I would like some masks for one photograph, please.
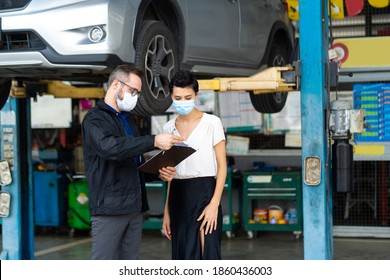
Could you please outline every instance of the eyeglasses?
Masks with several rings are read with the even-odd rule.
[[[133,96],[141,95],[142,93],[142,92],[135,88],[131,86],[126,83],[123,82],[119,80],[117,81],[124,85],[128,87],[130,90],[130,94]]]

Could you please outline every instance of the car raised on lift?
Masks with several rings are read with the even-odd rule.
[[[140,115],[156,115],[165,112],[171,103],[168,86],[171,76],[179,69],[189,70],[201,78],[232,76],[250,76],[269,66],[282,66],[288,64],[293,47],[293,28],[286,12],[284,1],[272,0],[130,0],[126,1],[102,0],[64,0],[60,1],[42,0],[17,0],[15,1],[0,1],[0,103],[4,103],[8,96],[11,80],[16,80],[20,83],[43,80],[81,81],[101,84],[106,82],[110,71],[117,65],[124,63],[134,63],[145,72],[143,84],[143,92],[133,113]],[[257,111],[267,113],[279,112],[283,107],[288,93],[261,94],[257,95],[250,92],[251,101]]]

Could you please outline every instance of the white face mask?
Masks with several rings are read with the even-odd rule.
[[[124,95],[123,100],[119,99],[118,94],[116,97],[117,104],[120,110],[122,111],[129,112],[133,109],[134,109],[137,103],[138,97],[138,95],[132,96],[129,92],[125,92]]]

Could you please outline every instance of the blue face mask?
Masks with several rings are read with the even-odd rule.
[[[193,99],[189,100],[179,101],[174,100],[173,102],[173,106],[177,113],[181,115],[186,115],[188,114],[194,109],[195,105],[195,100]]]

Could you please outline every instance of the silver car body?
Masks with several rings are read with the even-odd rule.
[[[149,20],[162,21],[172,32],[178,52],[177,58],[179,68],[191,71],[200,75],[213,76],[245,76],[253,74],[270,64],[268,56],[271,50],[272,44],[276,42],[286,48],[286,54],[290,54],[293,44],[293,30],[281,1],[275,0],[139,0],[65,0],[58,1],[46,0],[34,0],[26,1],[20,0],[20,7],[7,8],[7,1],[0,1],[0,30],[2,34],[0,44],[0,78],[33,78],[67,80],[86,80],[102,82],[106,81],[108,72],[115,66],[122,63],[133,63],[137,60],[136,47],[137,37],[144,21]],[[88,31],[95,26],[101,27],[105,34],[101,41],[95,43],[88,39]]]

